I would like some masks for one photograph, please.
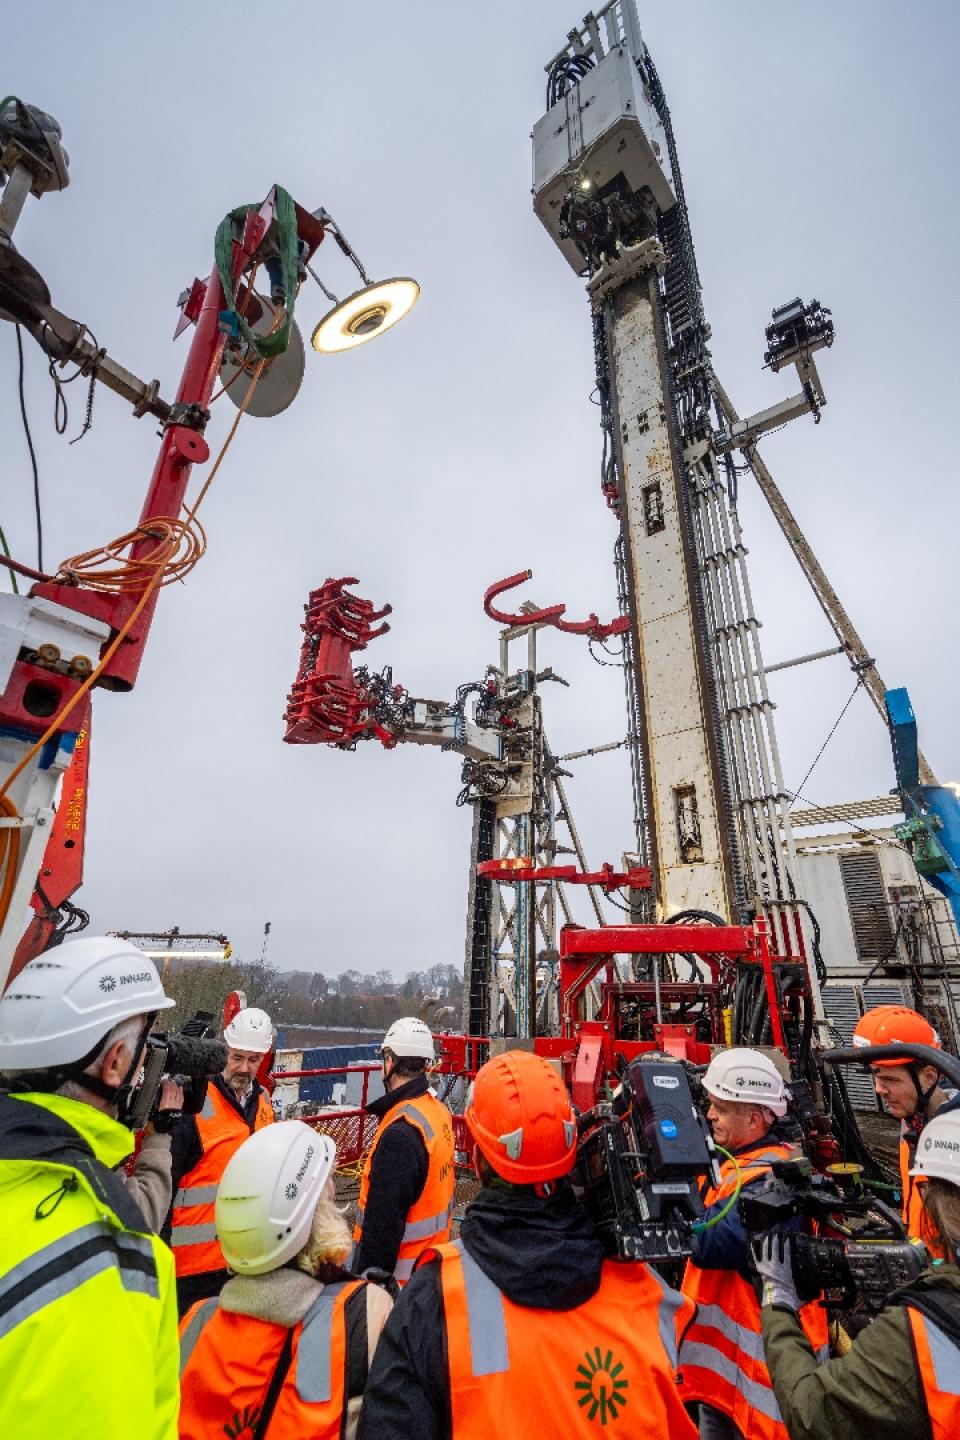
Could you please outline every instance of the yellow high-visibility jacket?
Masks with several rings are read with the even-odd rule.
[[[0,1094],[0,1436],[7,1440],[48,1440],[51,1435],[83,1440],[135,1434],[143,1440],[176,1440],[179,1397],[177,1316],[173,1258],[168,1248],[147,1227],[115,1170],[133,1151],[133,1135],[110,1116],[84,1103],[53,1094]]]

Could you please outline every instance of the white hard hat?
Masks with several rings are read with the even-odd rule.
[[[337,1161],[334,1140],[296,1119],[269,1124],[245,1140],[228,1162],[219,1185],[215,1207],[217,1233],[228,1266],[239,1274],[262,1274],[275,1269],[297,1254],[307,1242],[316,1208]]]
[[[914,1162],[909,1174],[932,1178],[940,1178],[960,1185],[960,1111],[952,1110],[942,1114],[935,1114],[923,1129],[919,1137]]]
[[[0,998],[0,1070],[11,1072],[51,1069],[85,1059],[117,1024],[124,1020],[173,1007],[176,1002],[166,996],[153,961],[129,941],[107,936],[92,936],[66,942],[29,961]]]
[[[722,1100],[756,1104],[768,1109],[776,1116],[782,1116],[786,1113],[788,1101],[787,1093],[782,1076],[773,1061],[761,1052],[747,1048],[730,1048],[713,1056],[701,1083],[708,1094]]]
[[[239,1010],[233,1019],[225,1028],[223,1038],[227,1045],[236,1050],[264,1054],[268,1053],[272,1047],[274,1038],[272,1023],[268,1014],[262,1009],[251,1007]]]
[[[435,1055],[433,1035],[423,1020],[413,1017],[401,1017],[390,1026],[380,1047],[381,1051],[388,1049],[398,1057],[418,1057],[434,1061]]]

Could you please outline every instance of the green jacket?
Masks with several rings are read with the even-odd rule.
[[[930,1440],[931,1431],[906,1308],[893,1300],[856,1338],[849,1353],[819,1366],[794,1313],[778,1307],[765,1307],[762,1312],[763,1342],[777,1400],[791,1440],[924,1440]],[[909,1288],[923,1291],[946,1286],[954,1293],[960,1311],[960,1269],[946,1264],[927,1269]]]
[[[173,1260],[168,1248],[150,1232],[115,1171],[134,1148],[131,1133],[106,1114],[86,1104],[53,1094],[0,1095],[0,1437],[15,1440],[109,1440],[132,1434],[140,1440],[176,1440],[179,1398],[177,1317]]]

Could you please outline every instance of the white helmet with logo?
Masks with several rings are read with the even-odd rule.
[[[960,1110],[952,1110],[942,1114],[935,1114],[922,1131],[919,1137],[914,1162],[909,1174],[929,1178],[939,1178],[960,1185]]]
[[[302,1249],[309,1237],[314,1214],[336,1164],[336,1149],[332,1139],[296,1119],[270,1124],[246,1139],[228,1162],[219,1185],[215,1208],[217,1234],[228,1266],[239,1274],[262,1274],[278,1268]]]
[[[761,1052],[747,1048],[731,1048],[715,1054],[702,1080],[705,1091],[711,1096],[722,1100],[756,1104],[768,1109],[776,1116],[783,1116],[787,1111],[788,1097],[783,1078],[773,1061]]]
[[[433,1035],[423,1020],[413,1017],[402,1017],[394,1022],[389,1028],[380,1047],[381,1051],[389,1050],[398,1057],[418,1057],[433,1061],[435,1054]]]
[[[268,1014],[262,1009],[251,1007],[240,1010],[225,1028],[223,1037],[226,1044],[236,1050],[253,1053],[266,1054],[271,1050],[274,1039],[272,1023]]]
[[[0,1070],[8,1072],[43,1070],[73,1064],[89,1056],[112,1029],[123,1020],[171,1008],[177,1003],[165,995],[154,963],[131,942],[108,936],[93,936],[68,941],[29,961],[0,998]]]

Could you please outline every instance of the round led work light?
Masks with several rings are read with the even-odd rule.
[[[394,278],[367,286],[339,303],[322,319],[313,332],[312,347],[320,353],[334,353],[354,348],[391,328],[408,314],[419,298],[420,288],[415,280],[408,278]]]

